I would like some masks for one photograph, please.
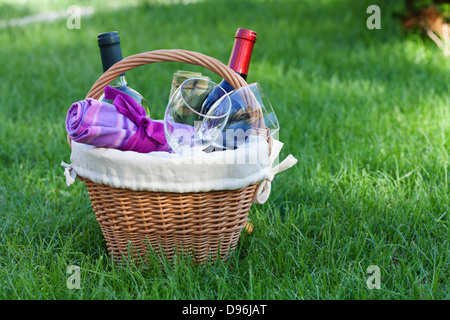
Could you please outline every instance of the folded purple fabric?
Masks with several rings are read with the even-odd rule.
[[[113,148],[125,151],[134,151],[143,153],[147,153],[153,151],[170,151],[164,132],[164,124],[150,119],[146,115],[144,108],[128,95],[107,85],[105,89],[105,99],[112,100],[112,104],[89,98],[75,103],[69,108],[66,119],[66,129],[71,139],[76,142],[88,144],[98,147]]]

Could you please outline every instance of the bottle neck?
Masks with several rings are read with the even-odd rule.
[[[125,77],[125,73],[114,79],[110,84],[110,86],[114,88],[119,88],[125,86],[129,85],[128,84]]]
[[[247,76],[249,75],[243,73],[237,72],[236,73],[241,76],[244,80],[247,80]]]
[[[120,45],[120,42],[115,43],[106,45],[101,45],[99,46],[102,63],[103,72],[105,72],[113,65],[121,60],[122,60],[122,54]],[[125,72],[121,76],[125,76]]]
[[[229,67],[239,74],[245,79],[248,74],[249,67],[254,45],[255,42],[250,40],[236,37],[232,52],[230,56],[229,63],[228,62]]]

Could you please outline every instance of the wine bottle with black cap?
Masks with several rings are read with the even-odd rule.
[[[112,31],[98,34],[98,44],[100,51],[101,58],[102,62],[103,72],[105,72],[113,65],[122,59],[122,54],[119,35],[117,31]],[[150,116],[149,108],[146,102],[142,95],[135,90],[130,87],[127,81],[124,73],[110,83],[110,86],[119,90],[127,94],[144,107],[148,117]],[[104,99],[104,95],[99,99],[103,101],[112,102],[111,101]]]

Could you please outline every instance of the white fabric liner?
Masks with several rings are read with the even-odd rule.
[[[121,188],[139,191],[144,190],[156,192],[169,192],[182,193],[240,189],[264,180],[258,187],[253,200],[257,203],[264,203],[270,195],[270,182],[276,173],[283,171],[295,164],[297,160],[290,155],[280,164],[272,168],[283,145],[280,141],[274,139],[270,158],[269,154],[269,143],[261,137],[257,137],[244,146],[234,150],[217,151],[208,153],[202,152],[192,155],[182,155],[165,152],[140,153],[131,151],[121,151],[116,149],[100,148],[72,141],[71,165],[61,163],[65,168],[66,182],[68,186],[74,183],[76,176],[78,175],[99,184],[105,184],[115,188]]]

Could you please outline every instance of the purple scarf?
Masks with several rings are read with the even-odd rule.
[[[113,148],[125,151],[134,151],[142,153],[147,153],[153,151],[170,151],[164,132],[164,124],[147,118],[144,108],[128,95],[107,85],[105,89],[105,99],[112,100],[112,104],[89,98],[75,103],[69,108],[66,119],[66,129],[71,139],[76,142],[88,144],[98,147]]]

